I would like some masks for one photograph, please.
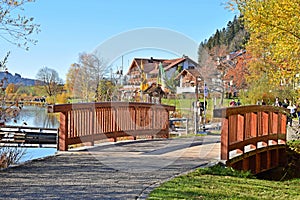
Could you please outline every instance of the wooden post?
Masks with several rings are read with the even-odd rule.
[[[229,145],[229,139],[228,122],[228,118],[224,118],[222,123],[221,138],[221,160],[228,160],[229,158],[229,153],[228,149]]]
[[[66,112],[61,112],[60,115],[60,122],[59,135],[58,150],[61,151],[68,151],[68,113]]]
[[[91,133],[91,140],[90,142],[91,146],[94,146],[95,140],[94,142],[95,127],[95,120],[96,110],[94,106],[93,106],[90,111],[91,123],[90,121],[91,128],[90,126],[91,131],[90,129]]]

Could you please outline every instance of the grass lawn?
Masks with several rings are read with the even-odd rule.
[[[244,200],[248,199],[255,200],[255,199],[259,200],[264,199],[268,200],[273,199],[295,200],[300,199],[300,179],[296,179],[288,181],[271,181],[255,179],[250,173],[244,172],[243,173],[235,171],[232,169],[217,165],[209,168],[198,169],[188,174],[177,177],[163,184],[151,192],[148,198],[149,200],[160,199],[209,199],[207,200],[216,199],[240,199]]]

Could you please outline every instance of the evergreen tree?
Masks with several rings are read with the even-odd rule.
[[[198,57],[200,60],[201,56],[201,49],[211,50],[215,48],[215,47],[219,47],[225,45],[227,48],[227,53],[243,49],[246,43],[249,39],[249,33],[244,29],[244,25],[243,22],[240,17],[235,16],[233,20],[234,21],[229,21],[226,28],[224,27],[221,29],[217,29],[215,33],[207,40],[207,39],[202,42],[199,46],[198,53]]]

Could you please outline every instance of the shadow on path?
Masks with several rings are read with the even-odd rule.
[[[54,156],[32,161],[19,166],[0,171],[1,182],[0,193],[0,199],[102,199],[134,199],[146,197],[153,187],[166,180],[196,168],[219,160],[220,142],[220,136],[206,136],[199,137],[157,140],[148,140],[129,142],[120,142],[113,144],[107,144],[79,151],[61,152]]]

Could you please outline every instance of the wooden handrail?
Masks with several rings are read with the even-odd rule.
[[[289,113],[288,109],[286,109],[282,107],[274,106],[269,106],[253,105],[249,105],[247,106],[243,106],[229,107],[217,109],[214,110],[213,116],[216,118],[226,118],[232,115],[236,115],[239,114],[241,115],[252,112],[275,112],[285,114]]]
[[[131,136],[135,139],[139,136],[164,137],[169,137],[168,133],[169,125],[169,111],[175,111],[175,107],[166,105],[130,102],[99,102],[95,103],[86,103],[68,104],[52,105],[48,107],[48,112],[60,112],[59,145],[59,150],[66,151],[68,150],[68,145],[83,143],[88,143],[93,146],[95,141],[107,138],[113,138],[116,142],[118,137]]]

